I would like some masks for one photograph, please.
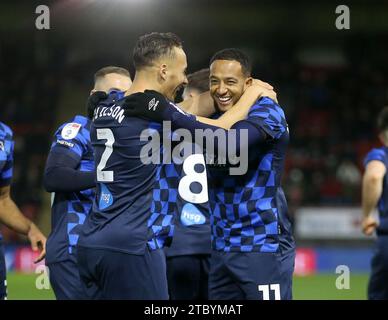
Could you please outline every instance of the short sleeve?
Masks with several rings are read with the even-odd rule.
[[[252,106],[249,112],[246,120],[257,127],[262,130],[273,139],[278,139],[282,136],[284,132],[288,131],[288,127],[285,116],[284,112],[281,107],[268,97],[265,97],[258,100],[256,104]]]
[[[0,131],[0,187],[9,186],[11,183],[13,172],[13,157],[14,147],[13,134],[10,128],[6,127],[5,125],[1,124]]]
[[[85,129],[83,123],[74,122],[70,122],[66,123],[59,127],[54,136],[54,139],[51,148],[50,152],[58,152],[66,155],[71,157],[77,161],[80,161],[85,151],[86,153],[88,141],[86,135],[91,133]]]
[[[366,167],[369,162],[375,160],[383,162],[385,165],[387,162],[387,155],[385,151],[381,148],[374,148],[367,154],[364,160],[364,166]]]

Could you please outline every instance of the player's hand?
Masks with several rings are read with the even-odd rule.
[[[29,232],[28,232],[27,236],[31,244],[31,249],[35,252],[39,251],[40,253],[38,257],[33,263],[37,263],[41,261],[45,258],[46,252],[46,238],[39,229],[34,223],[31,223]]]
[[[94,109],[98,106],[101,101],[106,99],[108,96],[105,92],[101,91],[97,91],[88,97],[86,105],[87,111],[87,115],[89,119],[92,119],[94,114]]]
[[[172,108],[172,107],[168,101],[163,95],[156,91],[150,90],[145,90],[145,93],[141,92],[132,94],[126,97],[121,107],[125,110],[125,115],[129,117],[139,117],[147,119],[152,121],[161,122],[164,120],[168,120],[168,116],[167,109]]]
[[[266,82],[262,81],[258,79],[253,78],[252,83],[252,85],[254,85],[262,87],[269,90],[273,90],[274,89],[273,86]]]
[[[370,236],[373,234],[378,224],[375,218],[371,216],[369,216],[362,219],[362,230],[365,235]]]
[[[278,103],[277,97],[277,93],[274,90],[262,89],[260,97],[268,97],[270,98],[277,103]]]
[[[268,83],[262,81],[258,79],[253,79],[251,86],[246,90],[252,90],[257,94],[258,98],[264,97],[268,97],[275,101],[277,104],[278,102],[277,97],[277,93],[273,90],[273,86]]]

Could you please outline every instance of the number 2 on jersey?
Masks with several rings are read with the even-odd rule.
[[[115,139],[112,130],[107,128],[102,128],[104,129],[98,129],[96,130],[97,134],[97,139],[100,140],[107,140],[105,143],[105,149],[102,155],[99,163],[97,167],[97,181],[100,182],[113,182],[114,180],[114,172],[112,171],[104,171],[105,168],[108,160],[111,155],[112,155],[113,151],[113,145],[115,141]]]

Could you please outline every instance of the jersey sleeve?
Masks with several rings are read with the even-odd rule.
[[[86,152],[87,148],[87,140],[86,136],[88,133],[84,127],[82,123],[70,122],[71,123],[66,123],[59,127],[54,136],[53,144],[52,143],[50,152],[57,152],[68,156],[72,158],[77,161],[80,161],[84,152]]]
[[[11,183],[13,171],[13,158],[14,146],[13,135],[11,129],[7,128],[0,137],[0,187],[9,186]]]
[[[383,149],[376,148],[374,149],[372,149],[366,156],[364,160],[364,166],[366,167],[369,162],[375,160],[383,162],[385,165],[387,162],[387,156]]]
[[[284,132],[288,130],[288,127],[284,113],[280,106],[271,99],[267,97],[265,97],[258,100],[256,104],[252,106],[249,112],[246,120],[257,127],[265,132],[269,136],[273,139],[278,139],[282,136]]]

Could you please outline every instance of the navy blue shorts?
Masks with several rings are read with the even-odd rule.
[[[199,255],[188,255],[169,257],[167,259],[167,275],[170,300],[208,300],[208,283],[210,260],[210,255],[206,254]]]
[[[88,291],[91,299],[146,300],[168,300],[168,293],[166,271],[166,262],[163,250],[160,249],[152,251],[146,250],[144,255],[135,255],[109,250],[78,247],[78,262],[81,278]]]
[[[209,299],[214,300],[292,300],[292,277],[294,269],[295,251],[291,251],[287,254],[251,252],[227,252],[213,251],[210,265],[209,284]]]
[[[373,300],[388,300],[388,235],[379,235],[376,242],[375,251],[371,264],[371,275],[369,280],[368,289],[368,299]]]
[[[49,271],[50,282],[56,297],[59,300],[77,300],[88,299],[88,295],[81,280],[77,263],[75,256],[71,256],[70,260],[62,261],[57,263],[53,263],[48,265]]]
[[[0,240],[0,300],[5,300],[7,296],[7,291],[6,272],[6,267],[4,253],[4,249],[2,244]]]

